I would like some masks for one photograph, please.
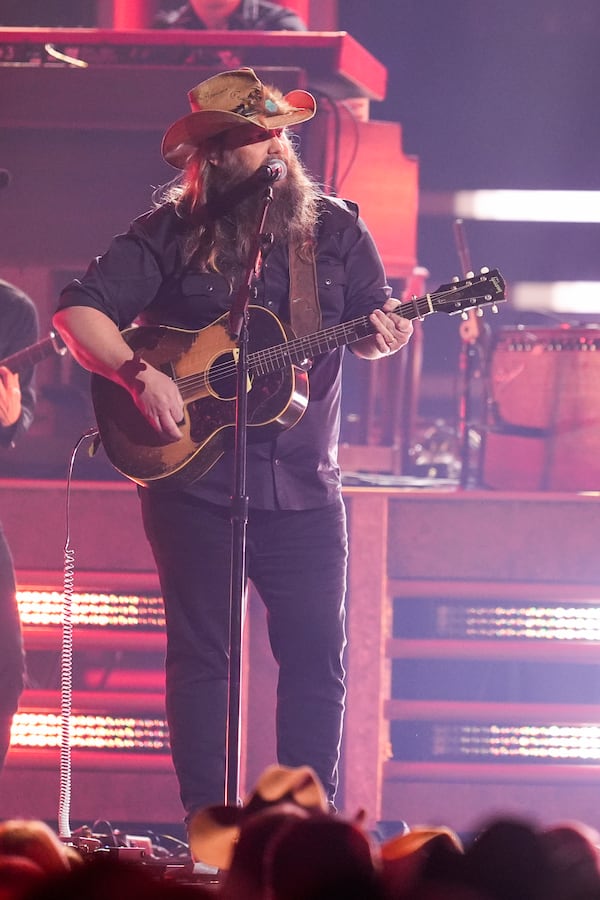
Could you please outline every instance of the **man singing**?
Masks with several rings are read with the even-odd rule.
[[[409,341],[413,325],[397,313],[374,242],[353,203],[325,196],[306,172],[292,145],[289,129],[312,118],[317,107],[313,95],[298,89],[286,95],[262,83],[251,68],[215,74],[189,92],[192,112],[171,125],[162,141],[164,158],[181,172],[181,178],[166,190],[158,206],[133,222],[87,270],[87,274],[64,289],[54,322],[76,359],[84,366],[121,387],[167,449],[180,441],[185,417],[191,414],[174,379],[132,350],[119,331],[133,322],[198,330],[227,314],[245,276],[263,201],[257,172],[278,171],[264,229],[273,237],[253,284],[249,330],[252,336],[254,307],[264,308],[302,333],[316,316],[324,330],[364,315],[371,332],[350,346],[356,355],[372,360],[395,353]],[[247,572],[266,606],[271,647],[279,668],[276,717],[278,762],[287,766],[309,765],[316,771],[333,806],[336,791],[345,694],[343,665],[347,536],[337,455],[343,349],[323,346],[309,368],[309,404],[294,428],[252,439],[247,452]],[[189,483],[139,488],[143,521],[160,577],[167,617],[166,699],[173,759],[188,820],[198,808],[223,802],[228,694],[228,624],[231,566],[231,511],[233,452],[229,448],[207,472]],[[298,301],[298,270],[305,287]]]

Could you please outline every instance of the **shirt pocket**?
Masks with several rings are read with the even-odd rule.
[[[317,263],[317,280],[322,316],[324,324],[336,323],[342,320],[345,305],[346,287],[346,271],[342,262],[324,259]]]
[[[225,279],[216,273],[187,273],[180,280],[178,290],[181,315],[188,323],[186,327],[199,328],[209,324],[229,309],[231,301],[231,296]]]

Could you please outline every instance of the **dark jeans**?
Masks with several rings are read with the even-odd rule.
[[[25,669],[23,643],[16,599],[16,588],[12,556],[0,524],[0,770],[2,766],[9,746],[12,717],[17,708],[19,698],[23,689]]]
[[[278,763],[289,766],[309,765],[314,768],[332,801],[335,794],[345,694],[342,656],[345,643],[344,619],[347,549],[345,509],[342,503],[307,511],[250,511],[247,532],[247,571],[267,609],[270,644],[279,667],[276,718]],[[224,796],[229,626],[228,622],[231,558],[230,510],[184,495],[141,490],[144,525],[155,556],[165,603],[167,628],[166,695],[172,754],[184,806],[188,812],[203,806],[222,803]]]

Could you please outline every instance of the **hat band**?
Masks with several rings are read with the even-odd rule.
[[[265,115],[267,116],[274,115],[280,112],[279,106],[272,100],[267,98],[264,102],[264,108],[260,109],[253,97],[241,103],[230,111],[246,118],[258,115]]]

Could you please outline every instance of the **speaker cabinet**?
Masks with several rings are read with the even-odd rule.
[[[497,336],[491,356],[489,376],[490,402],[484,453],[483,476],[485,485],[491,488],[516,490],[579,491],[600,490],[600,329],[594,326],[572,327],[567,325],[552,329],[503,328]]]

